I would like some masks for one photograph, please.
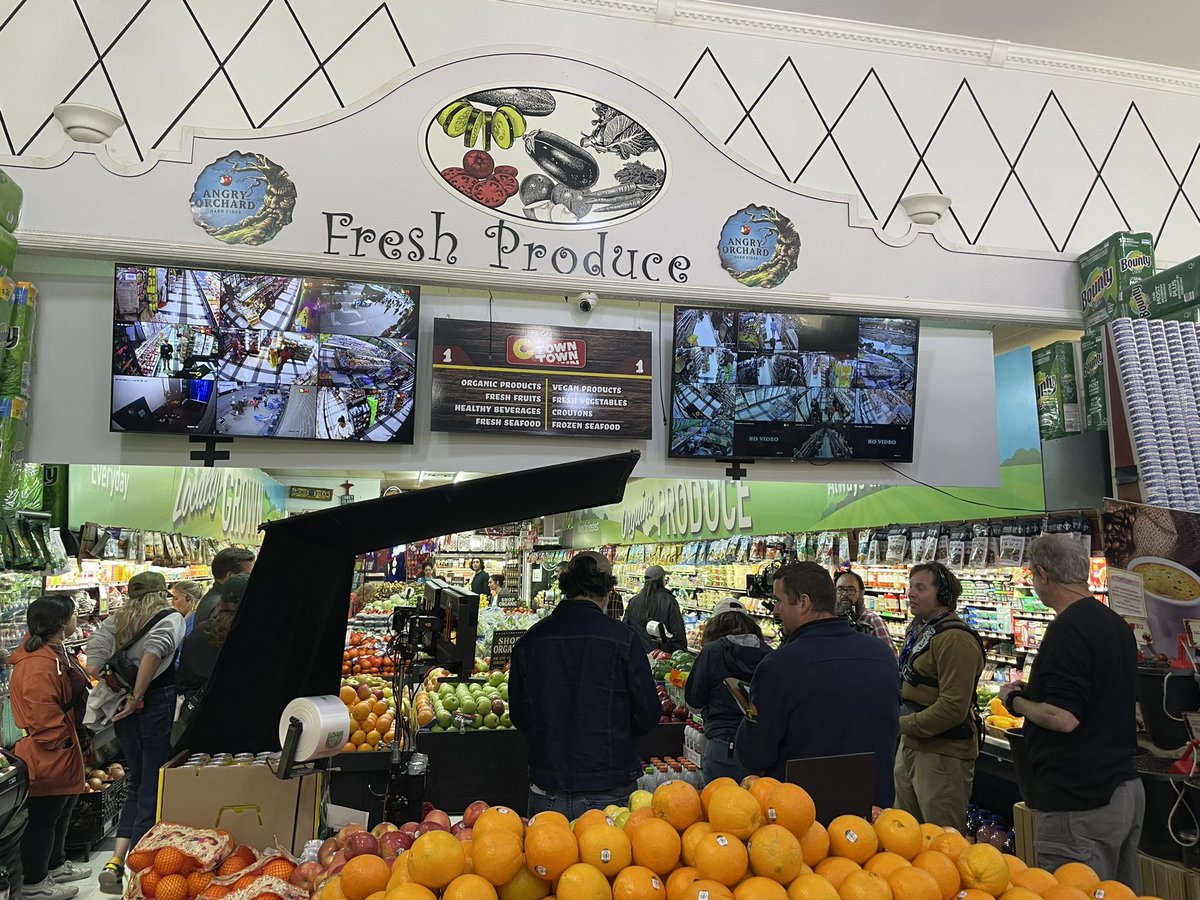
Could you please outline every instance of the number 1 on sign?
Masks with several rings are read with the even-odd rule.
[[[638,359],[636,363],[635,368],[635,372],[638,374],[644,374],[644,363],[642,359]]]
[[[452,362],[452,350],[449,348],[445,348],[443,355],[443,362],[448,363]]]

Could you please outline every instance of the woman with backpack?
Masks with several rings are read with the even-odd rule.
[[[176,707],[175,655],[185,631],[184,619],[172,605],[169,590],[161,573],[143,572],[129,580],[127,601],[89,637],[88,652],[89,672],[115,682],[126,693],[112,719],[116,735],[125,757],[128,792],[119,817],[114,854],[98,875],[102,892],[121,894],[125,855],[155,823],[159,769],[169,760],[171,746],[171,733]]]
[[[68,900],[79,892],[67,882],[90,878],[91,870],[66,860],[65,843],[70,817],[86,781],[81,730],[89,683],[77,660],[64,648],[63,639],[76,629],[76,612],[73,600],[60,595],[37,598],[27,607],[27,637],[11,657],[12,670],[10,695],[14,721],[25,733],[13,750],[25,762],[29,773],[28,822],[20,847],[23,878],[22,896],[31,900]]]
[[[686,631],[680,609],[674,594],[666,586],[666,572],[661,566],[652,565],[645,571],[643,588],[629,601],[622,620],[636,632],[648,654],[656,648],[669,653],[687,648]]]
[[[702,773],[706,784],[720,777],[729,777],[740,783],[748,773],[739,763],[734,752],[734,739],[744,714],[724,681],[728,676],[749,684],[758,665],[770,651],[759,626],[738,601],[727,599],[718,604],[705,624],[701,651],[685,684],[685,700],[690,708],[701,712],[707,741],[702,762]]]

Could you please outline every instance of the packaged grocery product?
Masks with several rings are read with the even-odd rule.
[[[1107,403],[1105,391],[1105,341],[1103,332],[1086,331],[1080,343],[1081,366],[1081,376],[1084,410],[1084,429],[1090,433],[1107,430]]]
[[[23,198],[23,192],[21,188],[7,173],[0,171],[0,227],[9,232],[14,232],[19,225]]]
[[[1077,364],[1076,355],[1078,344],[1070,341],[1058,341],[1033,352],[1034,376],[1041,440],[1060,438],[1081,431],[1081,419],[1078,392]]]
[[[1080,280],[1079,287],[1085,325],[1090,328],[1097,328],[1107,321],[1138,314],[1131,312],[1133,286],[1154,273],[1154,238],[1148,233],[1117,232],[1079,257],[1078,261]]]
[[[1190,307],[1194,308],[1200,301],[1200,256],[1159,273],[1142,277],[1132,288],[1132,316],[1154,319],[1177,317],[1172,314]]]
[[[0,506],[9,509],[16,509],[15,502],[25,459],[27,423],[26,418],[27,403],[21,396],[0,396]]]
[[[6,351],[0,363],[0,395],[10,396],[15,395],[29,396],[37,290],[35,286],[27,282],[18,282],[12,297],[12,308],[8,331]],[[0,242],[4,234],[0,230]]]

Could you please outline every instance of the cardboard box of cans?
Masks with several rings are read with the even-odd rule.
[[[1079,382],[1078,375],[1077,344],[1070,341],[1058,341],[1034,351],[1033,356],[1034,376],[1040,435],[1042,440],[1050,440],[1081,432],[1081,416],[1078,389]]]
[[[1119,318],[1138,316],[1133,310],[1133,289],[1140,281],[1154,274],[1154,250],[1153,237],[1148,233],[1118,232],[1078,257],[1080,297],[1085,325],[1088,329],[1097,330],[1104,324]]]

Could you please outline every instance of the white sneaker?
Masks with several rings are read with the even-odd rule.
[[[79,865],[67,859],[62,866],[49,871],[49,877],[59,885],[67,882],[83,880],[91,878],[92,874],[92,868]]]
[[[42,881],[32,885],[27,884],[23,886],[22,897],[26,900],[70,900],[78,894],[78,888],[74,886],[57,884],[48,876]]]

